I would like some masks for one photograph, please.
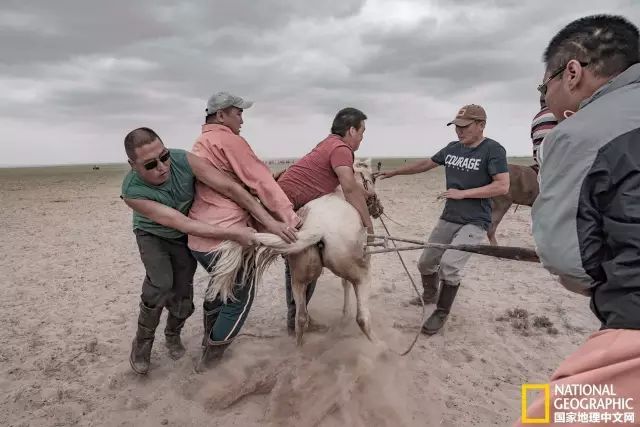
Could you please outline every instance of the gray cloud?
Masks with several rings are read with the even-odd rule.
[[[218,2],[201,0],[176,4],[168,0],[89,2],[39,0],[30,2],[6,1],[0,14],[0,88],[6,100],[0,106],[1,145],[11,145],[10,157],[1,162],[21,164],[37,150],[22,148],[21,124],[32,128],[30,141],[38,141],[37,129],[46,129],[62,148],[67,140],[75,147],[100,141],[97,147],[84,150],[56,150],[55,162],[115,160],[122,158],[119,139],[126,130],[138,124],[157,126],[188,149],[202,119],[206,99],[214,90],[229,90],[256,101],[256,106],[246,113],[245,133],[258,152],[268,156],[300,155],[323,137],[336,110],[347,105],[363,108],[371,118],[364,152],[383,155],[428,154],[421,141],[423,134],[443,143],[452,136],[442,125],[459,106],[470,101],[485,104],[491,117],[502,117],[502,123],[488,123],[493,136],[504,139],[511,154],[527,154],[529,122],[537,107],[536,85],[542,77],[541,53],[551,36],[572,19],[596,12],[622,13],[638,24],[640,13],[631,3],[621,0],[609,2],[605,11],[600,1],[536,2],[505,1],[333,0],[322,2],[292,2],[287,0]],[[51,133],[50,122],[64,123]],[[388,145],[389,134],[398,140]]]

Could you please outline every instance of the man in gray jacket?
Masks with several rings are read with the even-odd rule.
[[[533,234],[542,263],[567,289],[590,297],[592,310],[602,324],[601,330],[592,335],[583,346],[565,360],[551,377],[551,384],[609,384],[617,396],[640,401],[640,232],[640,62],[638,29],[626,19],[617,16],[599,15],[579,19],[569,24],[552,39],[544,54],[546,73],[539,89],[559,123],[545,138],[539,153],[540,167],[540,194],[532,209]],[[537,400],[527,411],[527,418],[538,418],[545,412],[542,400]]]

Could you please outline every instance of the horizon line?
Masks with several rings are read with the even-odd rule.
[[[57,167],[74,166],[93,166],[122,165],[127,165],[126,161],[122,162],[100,162],[56,163],[45,163],[23,164],[0,164],[0,169],[23,168]],[[431,156],[423,156],[410,155],[406,156],[357,156],[357,158],[387,159],[401,159],[426,158]],[[294,157],[283,157],[263,158],[264,162],[276,160],[293,160],[301,158],[303,156],[298,156]],[[511,156],[507,156],[507,158],[526,158],[532,156],[526,155],[515,155]]]

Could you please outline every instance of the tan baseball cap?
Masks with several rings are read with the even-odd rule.
[[[484,108],[479,105],[474,104],[470,104],[462,107],[457,113],[455,118],[451,122],[447,123],[447,126],[454,124],[458,126],[469,126],[472,122],[477,120],[486,121],[487,117]]]

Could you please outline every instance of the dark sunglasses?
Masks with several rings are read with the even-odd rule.
[[[144,168],[147,170],[151,170],[155,169],[158,165],[158,161],[159,159],[162,163],[166,163],[170,158],[170,152],[167,150],[166,152],[161,155],[160,155],[158,159],[154,159],[150,161],[143,164]]]
[[[537,87],[537,90],[544,96],[546,95],[547,91],[547,87],[549,82],[559,75],[562,74],[568,64],[568,62],[554,72],[541,84]],[[582,67],[586,67],[590,63],[586,62],[579,62]]]

